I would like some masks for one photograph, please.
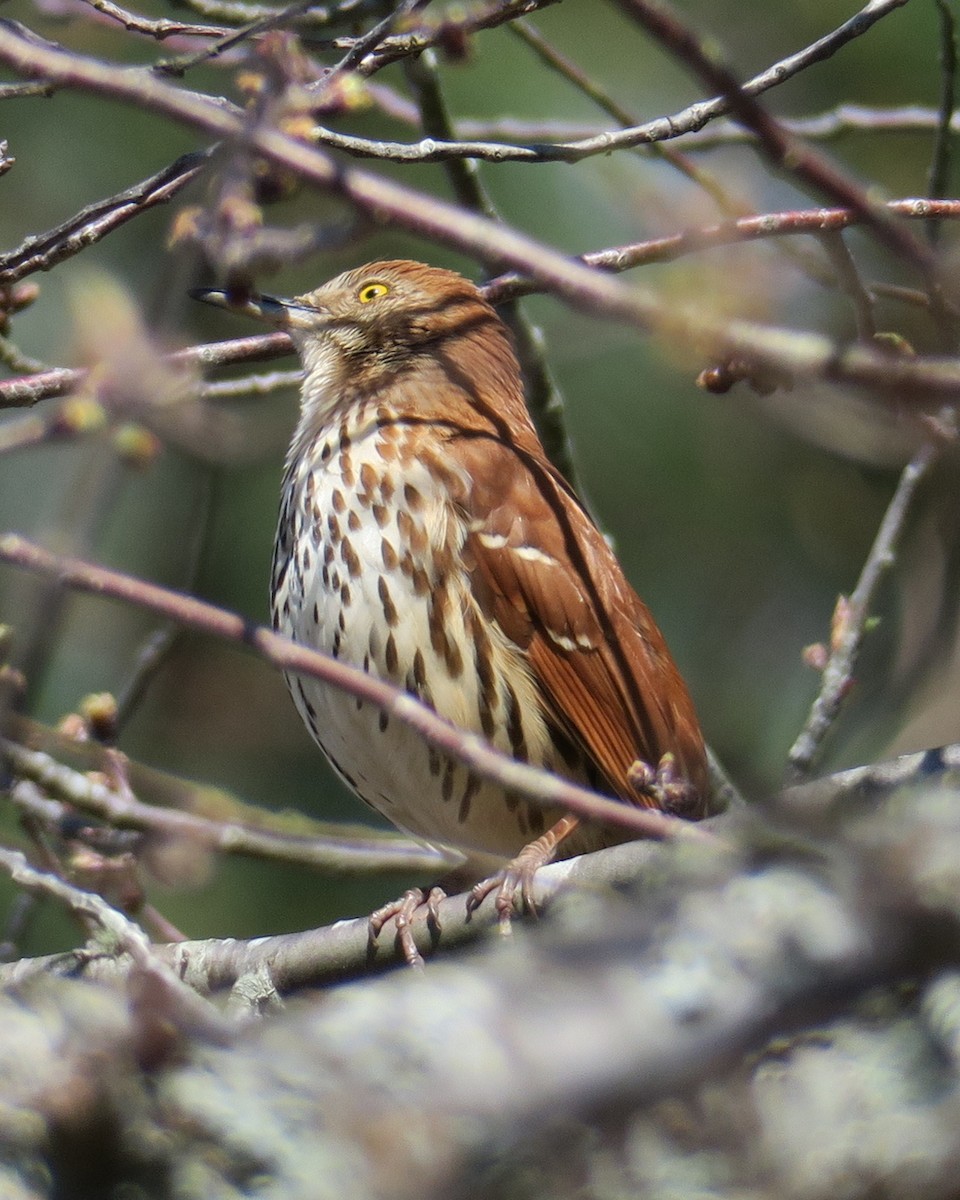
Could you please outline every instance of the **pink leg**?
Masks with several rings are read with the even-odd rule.
[[[501,931],[508,934],[512,916],[515,910],[517,893],[520,893],[524,911],[536,916],[536,908],[533,898],[532,885],[536,871],[554,859],[559,843],[580,825],[579,818],[567,814],[539,838],[523,847],[517,855],[505,868],[474,886],[468,898],[468,911],[474,911],[492,891],[497,891],[496,904]]]

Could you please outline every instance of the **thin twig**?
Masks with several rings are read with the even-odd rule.
[[[170,364],[204,369],[273,359],[293,353],[293,345],[285,333],[271,333],[213,343],[207,343],[172,353],[166,359]],[[0,408],[28,407],[42,400],[66,394],[80,387],[88,373],[84,368],[55,368],[38,374],[0,382]]]
[[[16,775],[30,780],[88,814],[110,823],[114,828],[156,833],[171,838],[185,838],[211,851],[305,866],[337,874],[393,871],[442,871],[450,860],[438,851],[404,838],[393,839],[376,835],[363,839],[356,830],[342,836],[303,836],[262,829],[233,820],[216,820],[190,812],[148,804],[69,767],[45,753],[29,749],[5,737],[0,740],[0,754]]]
[[[641,810],[607,798],[501,754],[477,736],[456,728],[409,694],[350,665],[310,649],[224,609],[143,580],[82,561],[56,556],[14,533],[0,536],[0,561],[55,578],[62,586],[117,599],[163,616],[182,625],[235,644],[249,646],[277,669],[322,680],[371,705],[419,733],[426,741],[479,774],[521,794],[538,805],[561,808],[581,816],[625,828],[640,836],[661,837],[684,836],[702,837],[695,825],[652,809]]]
[[[619,103],[574,62],[559,52],[529,21],[519,20],[509,26],[511,32],[535,52],[543,63],[558,73],[616,121],[623,130],[641,125],[639,118]],[[746,208],[731,197],[714,175],[696,164],[683,152],[664,142],[652,142],[649,147],[652,153],[669,163],[685,177],[705,191],[714,201],[723,213],[728,216],[745,215]]]
[[[822,685],[803,728],[789,752],[788,783],[799,783],[809,775],[827,734],[833,726],[854,681],[854,673],[874,598],[883,575],[894,563],[897,546],[917,490],[939,455],[939,448],[931,442],[922,446],[902,472],[896,489],[882,521],[855,588],[845,605],[842,617],[834,631],[829,659],[823,671]]]
[[[946,194],[949,180],[951,145],[951,124],[954,117],[957,58],[956,26],[952,11],[946,0],[935,0],[939,20],[940,42],[940,67],[941,91],[936,134],[928,176],[927,191],[931,198],[938,199]],[[933,220],[926,227],[928,238],[932,247],[938,243],[940,224]]]
[[[708,49],[698,36],[682,22],[659,0],[616,0],[619,7],[654,37],[711,88],[720,92],[725,98],[733,115],[756,134],[758,149],[773,166],[786,170],[795,179],[831,200],[854,210],[881,243],[913,266],[921,274],[933,300],[940,292],[937,263],[927,246],[891,218],[882,205],[875,204],[863,189],[834,164],[820,155],[792,134],[763,108],[752,93],[743,86],[713,48]]]
[[[151,19],[122,7],[111,0],[82,0],[101,15],[120,24],[128,31],[144,34],[160,41],[173,36],[208,37],[222,37],[227,31],[220,27],[200,25],[165,19]]]
[[[68,220],[40,235],[29,236],[18,248],[0,256],[0,286],[7,286],[36,271],[47,271],[65,259],[79,252],[150,208],[169,201],[197,176],[209,159],[212,150],[187,153],[159,172],[124,191],[85,207]]]
[[[303,372],[299,369],[247,375],[238,378],[202,383],[197,394],[204,400],[216,400],[233,399],[246,396],[263,396],[270,395],[277,391],[290,388],[299,388],[303,379]]]
[[[831,141],[856,133],[911,133],[937,131],[941,116],[936,110],[918,105],[881,107],[842,103],[822,112],[802,117],[780,117],[781,124],[791,133],[811,141]],[[461,118],[456,121],[456,129],[462,138],[482,141],[501,140],[513,143],[570,143],[603,136],[611,132],[595,123],[525,119],[507,116],[499,118]],[[719,118],[706,127],[679,135],[684,151],[707,151],[728,146],[749,145],[757,139],[752,131],[727,118]],[[399,101],[390,106],[390,115],[411,124],[414,116],[404,110]],[[955,113],[949,127],[952,132],[960,132],[960,117]],[[377,95],[386,98],[382,86]]]
[[[279,10],[266,12],[257,16],[241,28],[221,34],[215,42],[195,52],[165,59],[157,59],[153,69],[172,76],[181,77],[194,67],[221,57],[236,46],[253,37],[269,30],[294,24],[311,6],[311,0],[297,0]]]
[[[861,280],[855,261],[840,231],[821,234],[819,240],[831,262],[840,288],[850,300],[855,314],[858,339],[867,344],[871,343],[876,333],[872,298]]]
[[[287,12],[287,8],[255,3],[247,3],[242,0],[179,0],[204,18],[219,20],[245,26],[249,26],[255,22],[273,17],[280,18]],[[337,23],[340,19],[349,20],[379,6],[379,0],[345,0],[340,4],[330,6],[314,5],[299,16],[296,23],[297,27],[322,29]]]

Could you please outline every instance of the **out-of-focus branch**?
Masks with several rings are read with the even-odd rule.
[[[919,398],[960,390],[960,364],[949,358],[917,358],[896,360],[868,351],[860,356],[838,352],[823,338],[734,322],[732,330],[748,330],[773,355],[779,347],[793,356],[788,368],[800,374],[830,373],[839,380],[884,391],[916,390]],[[759,214],[646,241],[583,254],[580,262],[613,274],[647,263],[672,261],[682,256],[740,242],[803,234],[815,235],[855,227],[859,222],[859,214],[841,207]],[[206,344],[178,351],[170,356],[171,363],[209,368],[271,359],[294,353],[288,335],[278,332]],[[29,406],[47,398],[63,395],[79,386],[86,374],[82,369],[57,368],[26,377],[0,381],[0,408]],[[960,201],[916,198],[891,201],[886,205],[891,213],[907,219],[960,219]],[[549,291],[542,279],[511,272],[496,277],[480,288],[492,304],[501,304],[512,298]],[[297,381],[295,372],[248,385],[243,380],[205,386],[211,396],[266,390]],[[904,299],[917,298],[890,288],[877,286],[877,294],[898,294]]]
[[[158,956],[139,927],[97,895],[82,890],[53,875],[31,867],[21,852],[0,847],[0,867],[16,885],[33,893],[53,899],[81,918],[111,944],[111,948],[128,956],[137,972],[149,979],[163,1003],[158,1005],[158,1015],[164,1008],[180,1027],[221,1042],[229,1038],[228,1027],[212,1006],[179,978],[169,965]]]
[[[30,780],[84,812],[110,824],[113,828],[149,832],[172,838],[189,838],[193,844],[215,852],[297,864],[339,874],[392,871],[431,871],[440,874],[450,863],[442,853],[408,839],[373,835],[364,839],[356,828],[342,835],[302,836],[259,828],[234,820],[216,820],[190,812],[143,803],[134,796],[66,766],[47,753],[32,750],[6,737],[0,740],[0,756],[17,776]]]
[[[936,0],[940,31],[940,48],[941,92],[936,134],[928,177],[927,191],[930,198],[939,198],[945,195],[948,187],[951,146],[951,123],[954,116],[957,62],[956,24],[952,10],[945,0]],[[927,225],[928,239],[932,247],[937,244],[940,225],[934,221]]]
[[[800,117],[779,117],[782,126],[795,135],[814,141],[830,141],[855,133],[907,133],[936,131],[941,120],[939,111],[919,105],[880,107],[843,103],[821,113]],[[456,129],[463,138],[476,140],[507,139],[515,143],[572,142],[604,136],[605,128],[592,123],[536,120],[505,116],[490,119],[462,118],[456,121]],[[723,147],[750,144],[755,140],[754,132],[727,118],[719,118],[701,129],[688,131],[680,136],[684,150],[705,151]],[[390,110],[396,118],[411,123],[412,115],[397,105]],[[949,125],[950,132],[960,132],[960,114],[954,113]]]
[[[169,201],[197,176],[210,157],[212,151],[200,151],[184,155],[158,173],[122,192],[88,206],[67,221],[40,235],[28,237],[17,249],[0,256],[0,287],[7,286],[36,271],[47,271],[65,259],[79,252],[150,208]]]

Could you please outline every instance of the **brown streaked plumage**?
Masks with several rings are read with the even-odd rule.
[[[502,750],[638,805],[658,805],[663,794],[636,762],[655,768],[669,754],[694,797],[685,815],[704,816],[708,787],[704,747],[692,702],[653,618],[627,582],[609,546],[546,456],[525,407],[520,374],[507,329],[470,281],[453,272],[405,260],[361,266],[292,301],[257,298],[233,304],[224,293],[205,292],[202,297],[288,329],[306,368],[300,418],[287,459],[272,579],[273,623],[285,633],[405,687],[456,724],[482,734]],[[457,847],[467,856],[465,870],[477,879],[524,850],[522,876],[554,855],[566,856],[618,840],[618,834],[538,809],[441,756],[406,728],[320,682],[293,678],[290,690],[308,727],[348,785],[395,824],[427,840]],[[501,911],[513,905],[513,875]]]

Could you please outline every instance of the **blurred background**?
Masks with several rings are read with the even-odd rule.
[[[711,745],[751,799],[777,787],[820,678],[802,659],[803,647],[826,639],[837,594],[851,591],[918,430],[905,411],[869,407],[861,397],[797,387],[764,400],[742,385],[725,396],[708,395],[694,381],[706,362],[538,296],[523,303],[543,332],[546,359],[560,389],[585,496],[661,626],[691,687]],[[214,448],[202,438],[124,460],[107,432],[1,455],[0,527],[195,594],[259,621],[267,621],[267,586],[283,452],[297,412],[295,392],[221,402],[237,437]],[[123,728],[120,746],[134,759],[228,790],[247,802],[332,820],[379,821],[338,784],[302,727],[281,678],[253,655],[189,634],[178,640]],[[827,748],[824,771],[960,736],[956,642],[956,461],[948,454],[922,492],[908,525],[900,562],[885,582],[849,704]],[[14,318],[7,334],[22,354],[50,365],[91,365],[142,335],[163,350],[259,331],[191,302],[187,288],[214,281],[191,241],[172,237],[178,217],[210,202],[203,177],[169,205],[153,209],[42,277],[37,302]],[[0,254],[207,143],[144,111],[63,90],[50,97],[3,99],[0,130],[17,162],[0,180]],[[570,165],[480,164],[480,176],[504,221],[571,254],[635,242],[714,222],[722,216],[706,193],[652,153],[627,151]],[[40,720],[54,724],[91,692],[123,693],[154,620],[102,598],[51,595],[40,582],[0,567],[1,620],[34,639],[27,707]],[[368,911],[414,880],[391,878],[344,879],[240,860],[215,860],[171,885],[151,882],[151,899],[188,936],[245,936],[310,926]],[[826,61],[770,93],[765,102],[778,117],[806,117],[842,105],[936,107],[940,88],[937,10],[933,3],[910,3]],[[851,305],[798,269],[780,240],[703,252],[629,276],[668,297],[701,302],[705,309],[853,338]],[[503,27],[476,34],[463,57],[440,56],[440,80],[453,121],[488,128],[503,120],[609,129],[612,121]],[[534,14],[535,27],[642,121],[671,113],[704,96],[698,83],[608,4],[567,2]],[[756,0],[689,0],[682,14],[703,36],[715,38],[742,79],[825,35],[858,6],[833,0],[775,7]],[[875,196],[925,195],[933,130],[847,132],[824,147]],[[12,1],[3,14],[85,55],[143,63],[185,47],[133,36],[74,0]],[[269,292],[296,295],[351,265],[379,257],[417,257],[482,278],[482,267],[397,231],[382,229],[256,282]],[[758,162],[755,150],[744,144],[688,152],[745,208],[762,213],[819,204]],[[342,221],[341,205],[302,186],[265,210],[275,226]],[[418,130],[372,103],[327,124],[365,137],[415,142]],[[879,304],[878,323],[922,349],[937,349],[923,312],[891,300]],[[917,284],[860,232],[847,239],[865,278]],[[40,909],[21,948],[26,954],[74,944],[77,934],[56,914]],[[242,58],[189,73],[188,86],[236,99]],[[420,190],[452,197],[442,167],[366,164]],[[400,65],[379,72],[370,85],[409,95]],[[791,238],[789,248],[827,262],[816,242]],[[185,10],[157,2],[137,11],[186,19]],[[955,239],[944,227],[939,247],[949,261]]]

